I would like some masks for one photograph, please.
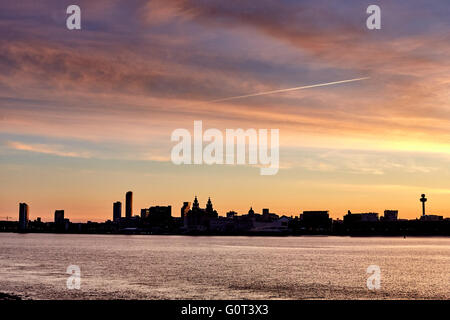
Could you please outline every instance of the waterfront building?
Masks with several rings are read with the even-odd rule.
[[[375,222],[379,221],[378,214],[379,213],[368,212],[370,213],[353,213],[349,210],[347,215],[345,216],[344,217],[344,222],[346,223],[351,222],[349,223],[356,222]]]
[[[218,218],[218,214],[216,210],[214,210],[212,202],[209,197],[205,209],[200,208],[200,206],[197,197],[195,197],[192,207],[192,209],[187,212],[184,226],[186,230],[191,231],[206,231],[210,229],[210,220],[213,219]]]
[[[183,202],[183,205],[181,209],[181,214],[180,216],[182,220],[183,222],[185,218],[190,209],[191,203],[189,202]]]
[[[132,209],[133,195],[132,191],[128,191],[126,194],[126,213],[125,211],[126,217],[127,219],[131,219],[132,215]]]
[[[119,222],[122,216],[122,203],[118,201],[113,203],[113,221],[115,222]]]
[[[55,210],[54,217],[54,223],[58,225],[62,225],[64,222],[64,210]]]
[[[383,221],[398,221],[398,210],[385,210],[384,213]]]
[[[425,215],[421,216],[420,220],[423,221],[442,221],[444,220],[443,216],[435,215]]]
[[[23,231],[27,229],[29,221],[29,206],[25,203],[20,203],[19,206],[19,230]]]

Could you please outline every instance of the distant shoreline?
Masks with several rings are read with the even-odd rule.
[[[186,234],[170,233],[165,234],[163,233],[153,233],[155,234],[147,233],[79,233],[57,232],[17,232],[0,230],[0,233],[23,234],[42,234],[65,235],[117,235],[128,236],[132,235],[153,236],[177,236],[200,237],[300,237],[341,237],[364,238],[449,238],[450,235],[443,235],[435,234],[429,235],[425,234],[399,235],[391,234],[393,235],[367,234],[312,234],[270,233],[259,233],[237,234],[229,234],[219,233],[215,234],[211,233]]]

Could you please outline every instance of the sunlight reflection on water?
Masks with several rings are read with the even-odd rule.
[[[449,299],[450,267],[450,238],[360,238],[338,237],[199,237],[165,236],[79,235],[39,234],[12,234],[2,233],[0,237],[0,291],[34,299],[367,299]],[[367,267],[374,264],[381,267],[381,289],[373,292],[366,288]],[[78,265],[81,269],[81,290],[67,290],[66,285],[68,265]]]

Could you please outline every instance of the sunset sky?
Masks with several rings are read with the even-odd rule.
[[[18,202],[28,202],[31,219],[52,220],[55,209],[64,209],[70,221],[101,221],[112,218],[112,202],[125,200],[125,192],[134,191],[134,214],[151,205],[173,205],[173,216],[179,216],[183,201],[192,201],[196,194],[203,207],[209,195],[221,216],[231,209],[245,214],[251,205],[258,213],[265,207],[278,214],[297,215],[304,210],[329,210],[333,218],[341,218],[347,212],[382,212],[386,209],[398,209],[400,218],[415,218],[421,214],[420,193],[427,193],[429,212],[450,217],[450,6],[449,0],[369,1],[282,0],[235,1],[213,0],[100,1],[27,1],[0,2],[0,221],[10,217],[18,219]],[[280,129],[280,170],[276,176],[260,176],[258,166],[204,165],[174,165],[170,159],[172,130],[185,128],[192,132],[194,120],[202,120],[204,128]],[[371,78],[361,81],[212,103],[205,102],[255,93],[363,77]],[[67,30],[66,9],[71,3],[81,6],[82,30]],[[381,6],[381,30],[368,30],[366,9],[371,3]]]

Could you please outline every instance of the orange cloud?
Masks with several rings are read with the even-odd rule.
[[[25,144],[20,142],[10,141],[5,144],[10,148],[15,150],[35,152],[38,153],[49,154],[64,157],[72,157],[87,158],[90,156],[86,153],[80,153],[68,151],[65,151],[63,146],[57,145],[35,144]]]

